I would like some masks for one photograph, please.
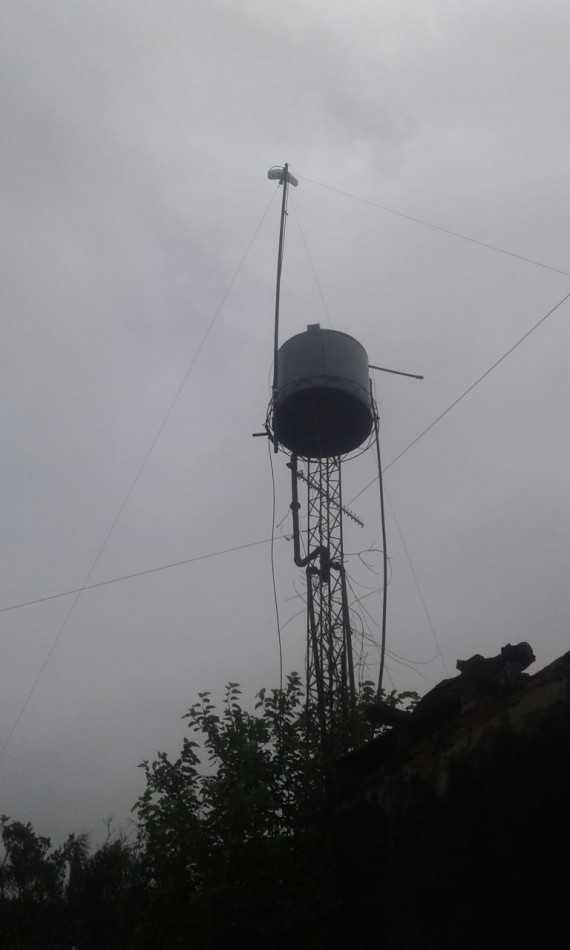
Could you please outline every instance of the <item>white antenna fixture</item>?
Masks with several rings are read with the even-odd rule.
[[[268,170],[267,175],[268,179],[272,180],[276,180],[281,182],[286,181],[295,187],[298,187],[298,179],[289,172],[287,164],[286,166],[273,166]]]

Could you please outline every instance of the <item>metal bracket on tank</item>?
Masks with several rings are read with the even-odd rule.
[[[379,371],[388,373],[407,377],[419,380],[424,380],[424,376],[396,370],[378,366],[377,365],[369,364],[369,368]]]

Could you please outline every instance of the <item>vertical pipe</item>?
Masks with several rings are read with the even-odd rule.
[[[353,654],[352,647],[352,633],[350,623],[350,616],[348,602],[345,568],[343,563],[341,567],[341,591],[343,607],[343,623],[346,655],[347,659],[349,686],[350,714],[353,741],[357,741],[358,737],[356,734],[357,727],[356,706],[356,689]]]
[[[381,461],[379,434],[379,421],[377,405],[373,397],[371,383],[371,392],[373,408],[378,473],[383,551],[383,594],[381,648],[379,676],[377,694],[379,701],[381,697],[385,660],[386,640],[387,602],[388,568],[387,542],[386,535],[385,513],[383,483],[383,477]]]
[[[341,591],[343,622],[343,628],[348,671],[350,708],[350,715],[353,741],[357,741],[356,690],[352,644],[352,634],[350,622],[346,576],[344,561],[344,538],[342,514],[342,467],[339,459],[339,491],[338,502],[341,514],[340,519],[340,549],[342,553],[340,568]]]

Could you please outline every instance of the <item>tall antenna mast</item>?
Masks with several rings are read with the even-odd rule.
[[[306,687],[308,723],[318,730],[327,762],[356,742],[356,686],[343,547],[345,515],[362,526],[360,519],[342,505],[342,457],[363,443],[372,431],[374,417],[366,352],[359,343],[347,334],[322,329],[316,323],[279,346],[280,297],[289,186],[299,184],[286,165],[269,169],[268,176],[283,186],[279,235],[275,306],[273,389],[267,429],[276,453],[281,450],[290,456],[294,561],[306,573],[307,615]],[[306,495],[306,553],[302,554],[299,491],[301,481]]]
[[[267,178],[279,181],[283,188],[279,234],[275,304],[273,388],[265,429],[276,451],[288,455],[291,481],[294,563],[306,573],[306,703],[308,727],[318,732],[326,766],[330,767],[334,758],[358,743],[357,690],[343,545],[345,518],[364,526],[359,517],[345,507],[342,500],[342,469],[353,450],[371,445],[375,434],[378,446],[378,413],[372,390],[367,352],[355,338],[335,330],[324,330],[314,323],[279,346],[280,299],[289,185],[298,185],[287,164],[270,168]],[[299,482],[306,492],[305,531],[301,531]],[[384,590],[382,636],[384,647],[386,627],[386,602]],[[382,505],[382,529],[386,580],[385,530]]]
[[[272,398],[274,410],[279,381],[278,376],[279,321],[281,280],[283,261],[287,212],[288,195],[289,185],[298,186],[298,181],[289,171],[288,162],[283,167],[275,166],[268,170],[267,177],[271,180],[278,180],[282,186],[282,198],[280,222],[276,286],[274,328],[274,349],[273,372]],[[278,453],[278,444],[274,442],[274,452]]]

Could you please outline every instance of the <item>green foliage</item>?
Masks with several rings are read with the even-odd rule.
[[[37,836],[29,823],[25,824],[17,821],[12,822],[4,814],[0,819],[1,832],[4,853],[0,867],[0,892],[3,898],[10,897],[27,903],[43,903],[60,895],[62,886],[65,859],[61,850],[50,853],[51,843],[49,838]]]
[[[259,690],[252,713],[243,707],[239,684],[229,683],[219,710],[208,691],[200,694],[185,716],[190,733],[175,760],[160,751],[155,760],[142,762],[147,786],[134,807],[139,835],[133,844],[123,834],[113,835],[109,821],[106,842],[91,852],[87,836],[71,834],[60,848],[52,849],[49,839],[37,836],[30,825],[0,818],[4,853],[0,861],[0,944],[14,948],[74,948],[85,950],[124,948],[205,948],[270,940],[274,950],[295,945],[311,948],[334,946],[335,879],[338,860],[335,791],[330,759],[323,750],[314,709],[306,709],[304,687],[297,673],[289,675],[284,690]],[[375,698],[374,683],[364,682],[361,686],[354,720],[349,731],[341,714],[335,726],[336,749],[348,749],[356,733],[361,743],[374,734],[364,710]],[[383,700],[410,708],[417,696],[393,692]]]
[[[185,738],[179,758],[172,761],[162,752],[153,763],[143,762],[147,786],[136,807],[149,884],[156,908],[170,907],[170,923],[176,922],[181,936],[207,941],[223,938],[219,928],[243,931],[251,936],[271,933],[275,908],[299,892],[294,863],[295,851],[311,816],[315,821],[319,811],[315,793],[321,781],[321,768],[306,734],[302,684],[297,674],[290,675],[285,690],[262,691],[257,695],[254,714],[242,708],[240,686],[231,682],[227,687],[221,712],[217,711],[209,693],[202,693],[183,718],[201,743]],[[200,771],[199,748],[208,762]],[[220,907],[218,918],[213,911]]]
[[[199,699],[184,716],[196,741],[185,738],[179,758],[172,761],[162,752],[153,763],[143,762],[147,788],[135,806],[155,923],[168,909],[169,939],[192,940],[196,946],[214,946],[231,937],[246,942],[262,935],[278,947],[314,932],[317,947],[332,901],[332,815],[334,811],[334,787],[328,774],[313,711],[307,716],[304,688],[297,673],[288,676],[284,690],[259,691],[253,714],[242,708],[240,687],[234,682],[227,686],[221,711],[216,708],[209,692],[199,693]],[[374,683],[362,683],[357,706],[357,729],[363,741],[374,733],[363,711],[375,696]],[[393,692],[386,700],[396,705],[400,698]],[[413,701],[413,695],[405,693],[404,702]],[[156,938],[166,940],[164,929]],[[201,768],[200,754],[207,760]]]
[[[106,842],[92,852],[89,847],[88,836],[71,834],[59,849],[51,849],[50,839],[36,835],[31,826],[2,816],[0,820],[3,848],[0,864],[0,945],[16,950],[20,948],[82,948],[88,950],[123,948],[135,923],[135,903],[140,895],[137,851],[122,834],[112,836],[109,822]]]

